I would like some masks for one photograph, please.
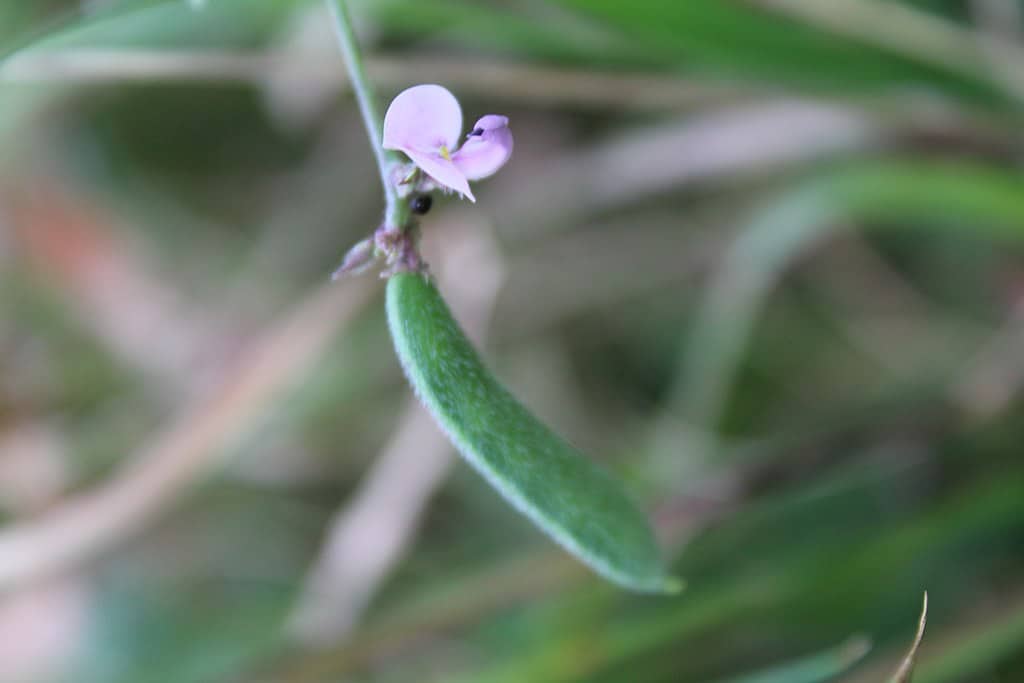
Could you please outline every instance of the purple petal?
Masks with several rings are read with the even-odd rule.
[[[481,179],[492,175],[508,161],[513,149],[513,140],[507,117],[498,115],[486,115],[479,120],[461,148],[452,155],[452,160],[468,180]]]
[[[391,103],[386,113],[383,128],[383,148],[403,151],[416,150],[423,152],[439,150],[443,146],[452,149],[457,145],[462,125],[462,113],[458,102],[451,92],[439,85],[428,84],[411,87],[398,94]]]
[[[440,154],[403,149],[402,151],[408,155],[418,167],[443,187],[456,191],[475,202],[475,198],[471,191],[466,177],[453,161],[444,158]]]

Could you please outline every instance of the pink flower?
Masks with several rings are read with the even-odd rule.
[[[478,120],[461,148],[457,147],[462,127],[462,113],[458,100],[443,86],[429,84],[411,87],[397,95],[386,112],[383,130],[383,148],[402,151],[425,173],[442,187],[456,191],[475,202],[475,198],[470,190],[469,181],[485,178],[493,174],[506,163],[512,152],[513,141],[506,116],[488,115]]]

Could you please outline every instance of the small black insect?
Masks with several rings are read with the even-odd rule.
[[[432,198],[430,195],[422,194],[414,197],[411,201],[411,209],[414,214],[422,215],[428,213],[432,206]]]

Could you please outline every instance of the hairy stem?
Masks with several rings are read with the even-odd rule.
[[[408,229],[411,217],[409,209],[399,196],[391,178],[391,169],[402,160],[397,154],[383,149],[382,144],[382,119],[377,108],[376,96],[366,74],[361,55],[352,26],[345,0],[325,0],[332,18],[336,37],[347,67],[351,85],[356,98],[379,170],[386,202],[386,228],[403,232]]]

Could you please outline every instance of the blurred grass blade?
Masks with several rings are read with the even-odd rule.
[[[523,2],[513,6],[469,0],[360,0],[356,4],[361,15],[365,14],[387,30],[392,39],[420,40],[428,38],[484,50],[488,53],[509,53],[522,55],[552,63],[579,64],[591,67],[602,65],[619,68],[656,66],[663,61],[652,58],[647,50],[617,31],[607,29],[587,18],[571,12],[559,12],[550,6],[531,7]]]
[[[281,27],[293,11],[302,4],[302,0],[217,0],[198,11],[182,0],[120,2],[111,8],[85,15],[74,13],[38,34],[22,39],[16,49],[0,56],[0,64],[19,54],[31,52],[80,48],[172,48],[179,50],[189,48],[253,47],[265,44]]]
[[[863,658],[870,648],[870,643],[865,637],[854,637],[834,648],[763,671],[734,678],[722,683],[824,683],[842,674]]]
[[[880,88],[904,88],[910,84],[923,85],[976,101],[1003,102],[979,59],[970,52],[972,36],[965,32],[954,32],[956,53],[940,49],[918,50],[918,26],[886,26],[889,42],[898,42],[903,54],[847,36],[823,32],[818,28],[772,12],[753,3],[733,3],[714,0],[649,0],[627,3],[616,0],[559,0],[560,4],[599,20],[633,39],[655,56],[680,64],[690,71],[802,85],[830,91],[876,90]]]
[[[540,422],[509,394],[484,366],[458,326],[435,286],[419,275],[404,273],[392,277],[387,286],[388,320],[399,358],[416,392],[465,458],[512,504],[548,534],[600,574],[623,587],[646,592],[675,592],[679,583],[665,575],[656,541],[644,516],[630,502],[618,484]]]
[[[921,614],[919,620],[918,628],[913,642],[910,648],[897,671],[890,680],[890,683],[910,683],[912,679],[917,653],[923,638],[927,620],[928,600],[928,595],[926,591],[924,594]]]
[[[716,426],[745,345],[768,293],[790,264],[814,244],[849,226],[849,219],[875,221],[889,228],[929,221],[933,227],[965,231],[988,239],[1024,238],[1024,178],[1018,174],[971,166],[890,162],[850,166],[814,180],[787,193],[760,211],[731,245],[701,304],[685,362],[686,392],[683,411],[690,422],[712,430]]]
[[[1024,649],[1024,602],[1019,592],[1012,595],[1002,596],[1007,604],[991,613],[980,623],[965,623],[956,627],[955,631],[943,635],[943,647],[935,649],[927,661],[919,662],[915,672],[915,683],[956,683],[969,680],[981,680],[996,667],[1005,662],[1012,667],[1012,663]]]

